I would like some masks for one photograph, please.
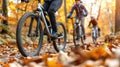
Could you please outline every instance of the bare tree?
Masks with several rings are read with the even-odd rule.
[[[107,0],[106,1],[106,9],[107,9],[106,13],[108,18],[108,22],[110,27],[110,34],[111,34],[115,33],[113,31],[113,24],[110,18],[110,14],[108,13],[110,13],[110,9],[108,5],[109,5],[107,1]]]
[[[115,20],[115,32],[116,32],[120,31],[120,0],[116,0],[116,7]]]
[[[8,4],[8,0],[4,0],[0,1],[2,2],[2,16],[3,18],[1,22],[3,23],[1,24],[0,25],[1,29],[2,27],[2,31],[0,31],[0,33],[8,33],[9,28],[8,25],[7,16],[8,18],[8,9],[7,8]]]
[[[8,1],[6,0],[2,0],[2,15],[7,18],[8,16],[8,12],[7,7]],[[4,25],[8,25],[8,21],[5,19],[4,18],[2,22]]]
[[[97,20],[99,20],[100,13],[101,9],[102,0],[100,0],[100,3],[98,11]]]
[[[93,13],[91,13],[95,10],[93,6],[99,7],[98,8],[97,7],[98,12],[96,16],[97,21],[98,20],[100,15],[101,7],[102,0],[95,0],[92,4],[91,2],[91,7],[90,12],[91,16]],[[99,2],[99,6],[98,5]]]

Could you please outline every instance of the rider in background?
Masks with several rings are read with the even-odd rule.
[[[98,27],[98,23],[96,19],[95,20],[94,16],[91,16],[91,19],[89,23],[88,27],[90,27],[91,23],[93,27],[92,28],[96,29],[97,26],[98,32],[98,36],[100,36],[100,28]]]
[[[85,32],[84,24],[85,18],[88,14],[88,12],[84,5],[83,5],[81,0],[75,0],[75,3],[72,8],[70,12],[67,17],[68,18],[70,18],[72,16],[74,9],[76,12],[76,19],[79,19],[80,22],[79,23],[81,22],[84,35],[84,41],[86,39]]]
[[[59,36],[57,34],[57,28],[56,21],[55,12],[59,10],[58,9],[61,7],[62,3],[62,0],[44,0],[45,2],[43,5],[44,8],[48,13],[52,27],[53,31],[52,33],[54,37],[55,37]]]

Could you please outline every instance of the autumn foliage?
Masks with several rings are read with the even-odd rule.
[[[110,0],[110,2],[106,2],[107,0],[102,1],[102,3],[101,0],[95,0],[95,2],[91,3],[90,3],[85,0],[83,0],[83,3],[87,8],[89,12],[89,14],[86,18],[85,24],[86,32],[87,34],[91,33],[90,29],[87,28],[88,23],[90,19],[90,16],[94,11],[97,18],[98,16],[97,12],[98,13],[99,13],[98,25],[100,26],[102,35],[101,33],[102,38],[99,40],[103,40],[96,43],[95,44],[91,42],[89,43],[87,43],[81,46],[74,46],[72,38],[68,37],[70,42],[67,42],[67,46],[65,50],[63,51],[58,52],[58,53],[53,50],[55,49],[50,46],[54,46],[50,42],[49,44],[46,42],[44,43],[39,55],[32,57],[23,57],[20,53],[17,47],[15,37],[16,39],[16,35],[15,35],[17,23],[18,21],[25,12],[30,12],[35,9],[37,8],[37,0],[30,0],[30,2],[28,3],[15,3],[12,1],[8,0],[8,17],[5,17],[0,14],[0,22],[3,20],[8,20],[10,28],[7,29],[9,29],[9,33],[7,34],[0,34],[0,66],[3,67],[120,67],[120,51],[120,36],[118,35],[108,35],[104,36],[104,35],[109,33],[110,31],[110,27],[108,22],[111,20],[114,27],[114,22],[112,21],[116,20],[113,18],[115,14],[115,0]],[[64,5],[64,1],[62,5],[62,6],[56,14],[57,21],[59,21],[63,22],[67,29],[68,33],[72,34],[73,24],[72,20],[71,19],[67,19],[68,23],[66,23],[65,18]],[[67,12],[66,10],[67,14],[68,14],[72,7],[74,3],[74,0],[66,0],[67,8],[66,6]],[[94,8],[99,9],[100,7],[100,11],[96,12]],[[42,5],[44,2],[45,1],[41,0]],[[75,13],[73,13],[73,18],[75,15]],[[107,12],[107,10],[111,10],[108,12]],[[86,35],[89,37],[90,37],[90,35]],[[35,48],[37,47],[35,43]],[[0,4],[1,2],[1,0],[0,0]],[[101,3],[101,5],[100,5],[100,1]],[[73,22],[75,20],[74,18]],[[106,5],[109,4],[111,5]],[[27,43],[26,46],[27,48]],[[114,63],[113,65],[111,64]],[[0,7],[1,9],[1,5]],[[108,14],[106,13],[110,13]],[[4,28],[6,28],[5,26]],[[1,31],[1,27],[0,29]],[[86,45],[86,49],[85,47]]]

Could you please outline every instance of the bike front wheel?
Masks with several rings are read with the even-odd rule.
[[[97,33],[95,31],[93,34],[92,32],[92,37],[93,43],[96,43],[97,41]]]
[[[75,46],[77,46],[81,44],[82,46],[84,43],[84,39],[82,33],[82,29],[81,29],[75,25],[73,29],[73,41]]]
[[[57,30],[58,38],[54,40],[53,41],[53,45],[56,51],[59,52],[60,50],[64,50],[66,45],[66,37],[67,39],[66,34],[66,30],[64,25],[62,24],[64,23],[59,22],[58,21],[57,26],[58,32]]]
[[[32,12],[27,12],[29,13],[25,13],[21,18],[18,23],[16,31],[16,39],[18,48],[21,54],[26,57],[29,56],[34,56],[38,54],[40,50],[40,49],[42,46],[43,33],[42,28],[40,21],[40,20],[36,14]],[[39,26],[38,24],[39,22]]]

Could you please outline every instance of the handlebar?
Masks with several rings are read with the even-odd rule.
[[[77,17],[71,17],[67,19],[73,19]]]
[[[74,25],[74,18],[77,18],[75,17],[69,17],[71,18],[67,18],[72,20],[72,25]]]
[[[29,0],[21,0],[21,2],[29,3]]]

